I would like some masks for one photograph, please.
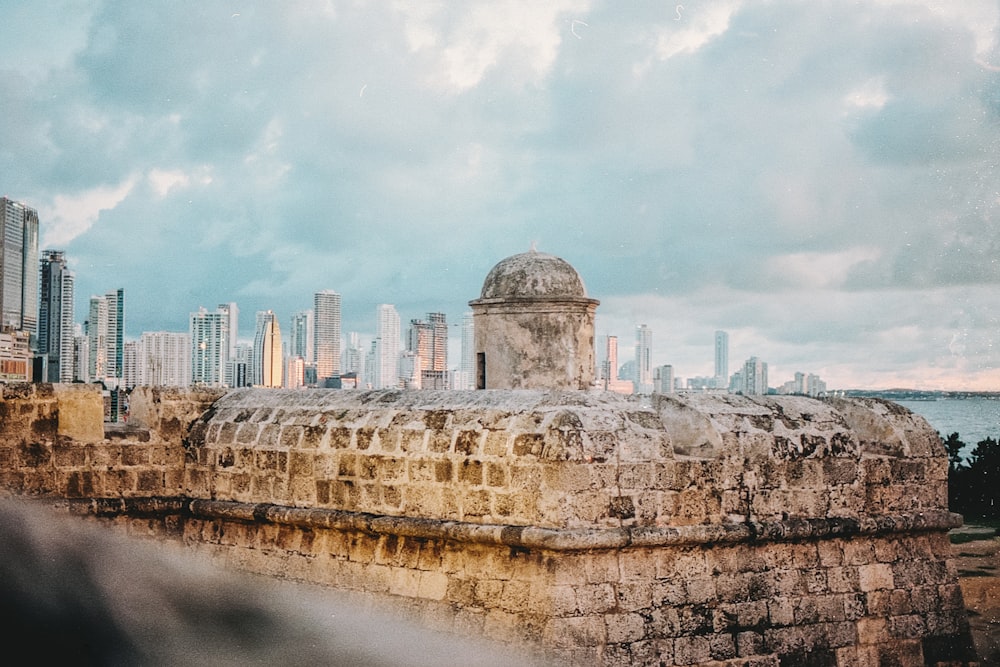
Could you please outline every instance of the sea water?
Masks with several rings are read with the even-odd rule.
[[[944,438],[957,431],[960,440],[967,446],[961,451],[966,458],[976,444],[988,437],[1000,440],[1000,398],[974,397],[966,398],[940,398],[932,400],[898,400],[894,401],[926,419],[931,426]]]

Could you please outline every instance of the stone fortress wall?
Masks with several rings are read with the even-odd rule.
[[[949,556],[947,530],[961,521],[946,508],[947,461],[938,437],[922,419],[891,403],[874,400],[690,395],[639,400],[601,392],[525,391],[434,392],[242,389],[228,393],[138,388],[132,395],[129,428],[103,432],[100,392],[88,386],[6,385],[0,408],[0,482],[8,492],[57,498],[74,512],[124,526],[133,533],[174,538],[235,568],[333,586],[407,609],[429,627],[538,646],[549,659],[570,664],[923,665],[972,660],[961,592]]]
[[[131,395],[128,427],[103,427],[100,391],[89,386],[5,386],[0,404],[0,486],[9,492],[57,499],[73,512],[123,526],[133,533],[173,538],[234,568],[352,590],[360,602],[387,601],[436,629],[536,647],[549,664],[900,667],[968,664],[975,659],[946,531],[962,522],[947,510],[947,459],[940,439],[925,421],[894,404],[877,400],[703,395],[628,397],[592,390],[595,307],[575,270],[562,259],[532,251],[503,260],[490,272],[473,307],[479,391],[191,390],[135,389]]]

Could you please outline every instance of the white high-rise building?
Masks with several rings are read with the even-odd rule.
[[[139,374],[137,365],[138,355],[138,342],[134,341],[125,341],[123,348],[123,361],[121,382],[121,386],[125,389],[130,389],[137,386]]]
[[[745,395],[766,395],[768,391],[767,363],[761,361],[756,357],[751,357],[744,364],[741,376],[741,392]]]
[[[672,365],[664,365],[654,368],[654,393],[667,394],[675,393],[675,382],[674,371]]]
[[[0,327],[29,333],[31,340],[30,347],[34,348],[37,331],[39,307],[39,256],[38,239],[39,223],[37,211],[22,203],[0,196],[0,221],[2,225],[0,232]]]
[[[396,388],[399,384],[399,358],[401,349],[400,342],[400,318],[394,306],[390,304],[378,304],[377,309],[377,329],[375,343],[374,389],[388,388]]]
[[[365,371],[365,353],[361,346],[359,332],[350,332],[348,336],[348,342],[342,354],[341,364],[342,374],[355,374],[358,379],[363,382]]]
[[[214,311],[209,311],[203,307],[194,313],[190,313],[188,339],[190,347],[189,354],[189,380],[191,384],[210,386],[234,386],[228,364],[231,344],[232,309],[228,307],[236,304],[225,304],[226,308],[221,307]]]
[[[721,389],[728,387],[729,383],[729,340],[728,333],[724,331],[718,330],[715,333],[715,387]]]
[[[41,263],[41,290],[39,308],[38,337],[38,353],[45,358],[46,377],[41,379],[48,382],[71,383],[74,378],[74,337],[75,333],[74,312],[74,273],[68,269],[63,251],[44,251]]]
[[[315,356],[317,380],[321,385],[325,379],[336,377],[340,376],[341,330],[341,295],[333,290],[324,290],[314,294],[315,340]]]
[[[162,386],[185,387],[190,385],[194,378],[192,355],[194,351],[191,333],[158,331],[160,332],[143,332],[139,340],[137,357],[138,383],[144,386]],[[205,332],[202,321],[194,322],[201,311],[192,315],[192,330],[197,329],[200,335]],[[217,378],[218,366],[211,366]],[[206,355],[201,355],[201,361],[204,362]],[[219,313],[205,313],[213,316]],[[211,384],[208,382],[199,382],[199,384]],[[207,367],[203,364],[201,371]],[[221,384],[216,380],[215,386]]]
[[[635,361],[635,393],[648,394],[653,391],[652,343],[652,331],[647,325],[643,324],[636,328]]]
[[[107,352],[106,383],[113,386],[117,385],[117,381],[123,379],[124,367],[124,335],[125,307],[124,290],[120,288],[114,291],[106,293],[104,297],[107,304],[107,333],[106,340]]]
[[[475,353],[474,320],[472,311],[463,314],[461,334],[461,356],[459,372],[456,376],[454,389],[464,389],[468,390],[475,389]]]

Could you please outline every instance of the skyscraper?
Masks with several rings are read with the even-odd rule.
[[[317,382],[322,384],[325,379],[340,376],[341,316],[341,294],[331,290],[324,290],[314,294],[315,340],[315,354]]]
[[[74,273],[68,269],[63,251],[48,250],[44,252],[41,262],[40,280],[41,288],[39,307],[38,338],[38,353],[45,358],[46,377],[41,379],[48,382],[71,383],[74,377]]]
[[[103,296],[90,296],[88,318],[86,322],[86,333],[88,341],[89,358],[87,382],[97,382],[107,376],[108,303]]]
[[[151,386],[171,386],[184,387],[190,385],[192,380],[192,356],[193,348],[190,333],[158,331],[160,332],[142,332],[138,346],[138,381],[140,385]]]
[[[651,346],[652,342],[652,331],[647,325],[643,324],[636,328],[635,361],[636,368],[635,377],[635,392],[642,394],[650,394],[653,390],[653,374]]]
[[[374,385],[375,389],[390,388],[395,388],[399,382],[398,368],[400,349],[400,317],[392,304],[378,304],[377,309],[377,334],[374,342],[375,352]]]
[[[461,336],[461,350],[460,371],[454,388],[471,390],[475,388],[475,353],[474,320],[472,311],[463,314]]]
[[[768,373],[767,364],[756,357],[751,357],[744,364],[741,376],[741,390],[744,395],[766,395],[768,392]]]
[[[36,210],[24,204],[2,197],[0,201],[3,228],[0,237],[0,329],[26,332],[31,336],[33,348],[37,329],[39,282],[38,215]]]
[[[447,389],[447,337],[448,331],[445,313],[429,313],[426,320],[411,320],[407,349],[417,356],[417,367],[415,372],[419,374],[419,385],[425,389]]]
[[[601,384],[605,390],[618,393],[629,394],[633,393],[634,386],[632,381],[619,379],[617,364],[618,360],[618,341],[617,336],[609,335],[606,339],[604,359],[602,365],[601,380]]]
[[[223,369],[222,377],[224,386],[231,387],[239,386],[234,375],[235,367],[230,362],[236,355],[238,339],[239,310],[236,302],[226,302],[218,305],[217,311],[224,315],[226,328],[225,327],[226,344],[224,348],[225,356],[221,362]]]
[[[291,357],[300,357],[306,362],[313,362],[315,358],[314,334],[315,336],[314,312],[311,308],[294,313],[291,318],[288,337],[290,346],[289,353]]]
[[[254,342],[253,354],[254,362],[254,375],[253,384],[257,386],[270,387],[281,387],[283,366],[280,326],[272,310],[257,312],[257,324]]]
[[[196,385],[219,386],[232,386],[231,379],[226,377],[227,363],[229,359],[231,315],[231,310],[220,308],[212,313],[201,307],[198,312],[190,314],[188,339],[190,347],[189,355],[190,365],[189,381]]]
[[[107,373],[108,383],[117,385],[117,381],[123,377],[124,363],[124,333],[125,307],[124,290],[120,288],[112,292],[108,292],[104,297],[107,303]]]
[[[669,394],[674,393],[675,389],[674,371],[672,365],[664,365],[654,368],[654,392],[661,394]]]
[[[361,346],[359,333],[355,332],[351,332],[348,336],[348,342],[342,354],[342,375],[353,373],[361,380],[365,374],[365,353]]]
[[[728,350],[729,344],[728,333],[724,331],[718,330],[715,333],[715,388],[728,388],[729,380]]]

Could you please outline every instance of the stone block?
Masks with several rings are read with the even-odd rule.
[[[893,573],[891,566],[883,563],[873,563],[858,566],[858,571],[860,590],[864,592],[891,589],[894,587]]]

